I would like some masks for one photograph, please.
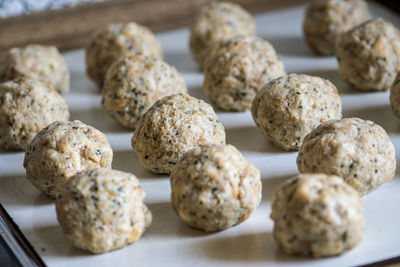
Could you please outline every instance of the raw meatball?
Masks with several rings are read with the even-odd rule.
[[[26,168],[27,178],[36,188],[52,198],[56,198],[65,184],[72,175],[82,170],[99,167],[109,169],[111,168],[112,159],[113,153],[105,135],[98,130],[79,121],[58,121],[51,124],[42,130],[37,134],[29,145],[28,149],[25,154],[24,163],[24,168]]]
[[[369,90],[380,91],[389,89],[393,82],[396,74],[400,69],[400,33],[392,24],[381,19],[375,19],[360,25],[341,35],[338,39],[336,50],[336,55],[339,65],[339,73],[343,80],[347,81],[356,88],[363,91]]]
[[[304,140],[303,144],[297,158],[297,165],[300,172],[305,173],[323,173],[337,175],[341,177],[358,191],[361,196],[367,193],[387,181],[393,178],[396,166],[395,149],[393,144],[389,137],[383,128],[371,121],[367,121],[357,118],[347,118],[340,120],[330,121],[322,124],[309,134]]]
[[[108,114],[123,126],[129,129],[134,129],[141,115],[156,101],[166,96],[178,93],[186,93],[187,89],[185,81],[175,68],[160,60],[154,58],[138,56],[129,56],[121,59],[112,64],[108,71],[102,92],[102,105]]]
[[[203,67],[205,62],[211,51],[213,49],[221,43],[229,39],[239,35],[255,35],[256,31],[256,25],[251,15],[237,4],[226,2],[213,2],[202,9],[191,27],[190,48],[192,55],[199,65]]]
[[[171,173],[171,201],[174,209],[181,219],[194,228],[202,229],[206,231],[215,231],[228,228],[246,220],[259,204],[261,199],[261,185],[260,172],[255,166],[245,159],[239,151],[233,145],[211,145],[191,150],[184,155],[179,161]]]
[[[56,47],[52,46],[45,46],[33,44],[25,47],[17,48],[13,48],[0,56],[0,82],[9,81],[21,76],[27,77],[50,85],[61,94],[64,94],[69,91],[69,71],[66,63]]]
[[[290,74],[290,75],[276,79],[268,83],[264,87],[257,95],[252,104],[252,114],[254,120],[263,133],[266,139],[271,141],[275,145],[285,150],[299,150],[302,144],[304,137],[321,123],[333,119],[340,119],[342,116],[342,104],[336,88],[332,83],[319,77],[304,75]]]
[[[66,237],[77,247],[95,253],[102,253],[121,248],[139,239],[144,232],[146,228],[150,226],[152,221],[152,216],[144,202],[145,194],[141,187],[137,178],[132,174],[114,170],[110,171],[105,169],[97,168],[82,171],[71,177],[65,186],[62,192],[56,201],[56,208],[58,221],[62,227]]]
[[[50,85],[24,77],[0,84],[0,148],[8,150],[16,149],[17,150],[26,150],[29,144],[36,134],[50,123],[59,120],[68,120],[70,116],[67,105],[64,100]]]
[[[138,155],[139,161],[144,168],[154,173],[169,173],[183,154],[191,149],[209,144],[225,144],[225,130],[211,106],[203,101],[192,97],[186,94],[175,94],[177,95],[168,96],[156,102],[147,112],[142,115],[132,138],[132,146],[134,150]]]
[[[393,113],[398,118],[400,118],[400,71],[397,75],[397,77],[391,87],[390,92],[390,101]]]
[[[361,241],[364,227],[363,205],[356,191],[350,186],[345,183],[340,177],[322,174],[301,174],[288,180],[276,188],[273,194],[272,203],[272,210],[271,217],[275,223],[273,231],[274,239],[281,246],[285,253],[289,254],[306,255],[316,257],[322,257],[338,255],[353,248]]]
[[[151,31],[144,26],[130,22],[132,23],[118,24],[111,24],[106,29],[96,32],[92,39],[86,48],[86,71],[90,78],[101,87],[102,87],[107,71],[111,64],[121,57],[139,54],[156,58],[161,59],[163,58],[162,48]]]
[[[306,9],[303,27],[305,40],[313,51],[319,54],[326,55],[330,55],[334,53],[336,37],[342,33],[370,19],[371,15],[366,2],[362,0],[318,0],[312,2]]]
[[[270,43],[254,36],[241,36],[230,40],[221,45],[214,55],[207,60],[205,71],[204,86],[206,94],[214,106],[223,110],[238,111],[242,111],[250,109],[252,101],[257,93],[265,83],[272,79],[280,77],[286,74],[283,64],[279,57]]]

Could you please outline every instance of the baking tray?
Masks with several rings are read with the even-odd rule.
[[[260,266],[340,266],[364,264],[400,255],[400,233],[399,229],[400,185],[399,173],[390,181],[362,198],[365,208],[366,225],[363,240],[355,249],[341,256],[315,260],[307,258],[285,256],[276,245],[272,236],[273,223],[270,217],[270,203],[273,189],[289,177],[297,174],[296,160],[297,152],[284,152],[267,143],[253,121],[250,112],[239,113],[219,112],[219,117],[226,129],[228,143],[235,145],[244,155],[260,169],[263,183],[263,198],[261,204],[248,220],[237,226],[220,232],[208,234],[188,227],[175,215],[170,203],[170,187],[168,177],[148,173],[139,164],[137,158],[130,146],[132,132],[125,130],[107,116],[100,106],[101,97],[97,88],[85,75],[84,50],[63,53],[71,71],[71,92],[65,96],[71,112],[71,119],[78,119],[103,131],[107,136],[114,151],[113,168],[133,173],[137,175],[147,195],[146,202],[153,214],[153,224],[139,241],[122,249],[101,255],[93,255],[75,248],[66,240],[57,222],[53,201],[41,194],[27,181],[22,165],[24,152],[0,152],[0,201],[48,266]],[[288,72],[303,73],[321,76],[330,80],[338,87],[343,104],[344,117],[358,117],[372,120],[385,128],[400,155],[400,121],[393,116],[389,103],[389,92],[361,93],[355,91],[338,77],[337,63],[334,57],[315,57],[307,47],[301,33],[304,5],[256,15],[258,35],[272,43],[280,54]],[[188,49],[189,32],[187,28],[156,34],[162,44],[167,62],[177,67],[187,82],[191,95],[206,100],[202,87],[203,75],[191,58]],[[374,2],[369,3],[374,16],[380,16],[400,27],[400,19],[398,15]]]

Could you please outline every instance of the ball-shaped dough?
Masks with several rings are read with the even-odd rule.
[[[26,150],[29,144],[37,133],[52,122],[59,120],[68,120],[70,116],[67,105],[61,95],[56,92],[50,85],[24,77],[0,84],[0,149],[9,149]]]
[[[130,129],[134,129],[141,115],[156,101],[166,96],[174,94],[187,92],[187,87],[184,79],[176,69],[163,61],[154,58],[139,56],[138,55],[123,58],[113,63],[108,70],[102,92],[102,105],[107,113],[124,127]]]
[[[392,84],[398,71],[400,71],[400,32],[392,24],[381,19],[375,19],[362,24],[341,35],[338,39],[336,50],[336,55],[339,65],[339,72],[342,79],[350,83],[357,89],[363,91],[373,90],[376,91],[388,90]]]
[[[238,150],[233,145],[210,145],[188,151],[179,161],[171,173],[171,201],[174,209],[181,219],[192,227],[208,231],[215,231],[225,229],[235,225],[247,219],[259,204],[261,199],[261,185],[260,172],[253,164],[246,160]]]
[[[219,44],[229,39],[239,35],[255,35],[256,31],[256,25],[251,15],[237,4],[226,2],[213,2],[202,9],[196,18],[191,28],[190,43],[190,49],[193,57],[200,66],[204,67],[204,64],[211,51],[216,48]]]
[[[169,173],[183,154],[192,149],[209,144],[225,144],[225,130],[211,106],[203,101],[192,97],[186,94],[175,94],[177,95],[168,96],[156,102],[147,112],[142,115],[132,138],[132,146],[138,157],[139,161],[144,168],[155,173]]]
[[[367,121],[357,118],[345,118],[345,119],[326,122],[322,124],[304,138],[303,144],[297,158],[297,165],[300,172],[305,173],[323,173],[337,175],[341,177],[358,191],[361,196],[367,193],[387,181],[393,178],[396,167],[395,149],[393,144],[389,137],[383,128],[371,121]]]
[[[329,55],[334,54],[336,37],[346,31],[370,19],[371,15],[368,8],[368,4],[362,0],[317,0],[309,4],[305,12],[305,16],[303,24],[303,31],[306,42],[315,53],[323,55]]]
[[[161,59],[163,58],[163,54],[161,46],[151,31],[147,27],[131,22],[132,23],[118,24],[111,24],[108,27],[97,32],[95,34],[86,48],[86,70],[89,77],[102,88],[107,71],[111,64],[121,57],[138,54]]]
[[[334,119],[340,119],[342,116],[342,104],[336,88],[332,83],[325,79],[319,77],[306,75],[292,74],[273,80],[264,86],[264,87],[257,95],[252,104],[252,112],[253,118],[257,125],[261,130],[267,140],[269,140],[275,145],[285,150],[299,150],[306,135],[318,126],[322,122]]]
[[[82,170],[99,167],[109,169],[111,168],[113,153],[105,135],[98,130],[79,121],[57,121],[51,124],[42,130],[37,134],[29,145],[28,149],[25,154],[24,163],[24,168],[26,168],[27,178],[36,188],[52,198],[56,198],[65,184],[72,175]]]
[[[287,254],[304,255],[316,257],[322,257],[338,255],[356,246],[362,239],[364,224],[363,205],[356,191],[339,177],[322,174],[301,174],[288,180],[276,188],[273,194],[272,203],[272,210],[271,217],[275,223],[273,231],[274,238],[277,242]]]
[[[58,221],[62,227],[66,237],[77,247],[95,253],[102,253],[121,248],[139,239],[144,232],[146,228],[150,226],[152,221],[152,216],[144,202],[145,194],[141,187],[137,178],[132,174],[114,170],[109,170],[99,168],[85,170],[76,174],[69,179],[60,195],[56,201],[56,208]]]
[[[400,118],[400,73],[399,71],[394,82],[391,87],[390,92],[390,101],[392,110],[394,115],[398,118]]]
[[[64,94],[69,91],[69,80],[70,74],[66,63],[56,47],[52,46],[45,46],[33,44],[25,47],[13,48],[0,55],[0,82],[9,81],[21,76],[27,77],[51,85],[55,90],[61,94]]]
[[[257,93],[265,83],[273,79],[286,75],[286,71],[282,62],[270,43],[254,36],[239,36],[228,41],[219,46],[214,55],[208,59],[205,68],[204,86],[206,94],[214,106],[223,110],[236,111],[242,111],[250,109],[252,101]]]

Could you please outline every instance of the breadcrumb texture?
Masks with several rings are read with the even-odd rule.
[[[366,22],[341,35],[337,42],[336,55],[339,65],[339,71],[341,78],[351,84],[357,89],[363,91],[379,91],[388,90],[394,81],[397,73],[400,69],[400,31],[393,26],[390,22],[386,22],[381,19],[375,19]]]
[[[67,105],[62,97],[50,85],[24,77],[0,84],[0,148],[7,150],[26,150],[29,144],[37,133],[49,124],[58,120],[68,120],[70,116]]]
[[[205,62],[212,50],[225,41],[236,36],[243,35],[256,35],[256,24],[251,15],[237,4],[226,2],[212,2],[201,10],[199,14],[196,18],[191,28],[190,43],[190,49],[193,57],[201,67],[204,67]]]
[[[310,48],[317,54],[326,55],[334,54],[336,37],[346,31],[372,18],[371,17],[367,2],[362,0],[317,0],[310,3],[306,9],[303,25],[303,30],[305,39]]]
[[[102,87],[105,79],[108,68],[117,60],[122,57],[139,54],[160,59],[164,58],[161,46],[151,31],[147,27],[131,22],[129,23],[111,24],[106,28],[96,32],[89,43],[86,47],[86,71],[89,77],[100,87]]]
[[[161,60],[148,57],[135,55],[133,56],[122,58],[111,65],[108,71],[102,92],[102,105],[105,111],[122,126],[129,129],[134,129],[141,115],[156,101],[166,96],[181,93],[187,93],[187,87],[185,81],[181,75],[174,67]]]
[[[232,111],[244,111],[251,108],[251,104],[258,91],[268,82],[272,79],[287,75],[283,64],[272,45],[268,42],[254,36],[239,36],[228,41],[219,46],[214,55],[207,60],[204,75],[204,88],[207,96],[215,107],[223,110]]]
[[[101,168],[110,169],[112,161],[113,153],[105,135],[100,131],[77,120],[73,121],[57,121],[51,124],[39,132],[34,138],[30,144],[25,154],[24,163],[28,180],[39,190],[52,198],[56,198],[70,177],[80,171],[91,168]]]
[[[132,174],[115,170],[110,171],[105,169],[97,168],[82,171],[71,177],[56,202],[57,217],[66,237],[75,246],[81,249],[89,251],[93,253],[103,253],[123,247],[138,240],[144,232],[146,228],[150,226],[152,221],[152,214],[144,203],[145,194],[141,187],[137,178]]]
[[[342,118],[342,104],[337,89],[332,83],[325,79],[314,76],[294,74],[289,75],[273,80],[265,85],[255,98],[252,105],[252,112],[253,118],[257,125],[261,130],[267,140],[271,141],[275,145],[284,150],[299,150],[303,142],[304,137],[314,129],[321,123],[329,120]]]
[[[34,44],[32,44],[24,47],[13,48],[0,55],[0,82],[5,82],[22,76],[51,85],[55,90],[61,94],[66,94],[69,90],[69,82],[70,74],[66,62],[55,46],[45,46]]]
[[[356,191],[339,177],[322,174],[300,174],[288,180],[276,188],[273,193],[271,218],[275,223],[273,231],[274,238],[286,254],[304,255],[316,257],[322,257],[339,255],[353,248],[361,241],[365,224],[364,219],[363,205]]]
[[[171,201],[174,209],[181,219],[192,227],[208,231],[216,231],[228,228],[246,220],[260,203],[261,199],[261,192],[262,188],[259,170],[252,164],[244,158],[240,152],[232,145],[211,145],[191,150],[182,157],[171,173]]]
[[[184,153],[195,148],[210,144],[225,144],[225,130],[211,106],[203,101],[190,96],[186,94],[176,94],[159,100],[145,113],[141,116],[131,141],[132,147],[136,153],[140,163],[145,169],[155,173],[170,173],[173,168]]]
[[[358,191],[361,196],[369,192],[394,177],[396,166],[395,147],[384,129],[380,126],[371,121],[354,118],[344,118],[346,119],[330,121],[322,124],[309,134],[304,140],[303,144],[297,158],[297,165],[300,172],[305,173],[323,173],[337,175],[341,177],[349,184]]]
[[[399,71],[394,82],[391,87],[390,92],[390,102],[393,113],[396,117],[400,119],[400,73]]]

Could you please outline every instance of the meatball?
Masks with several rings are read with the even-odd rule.
[[[363,91],[371,90],[376,91],[388,90],[394,81],[396,73],[400,70],[400,32],[392,24],[381,19],[375,19],[362,24],[341,35],[338,39],[336,50],[336,55],[339,65],[339,72],[342,79],[350,83],[357,89]]]
[[[271,217],[274,222],[273,236],[276,241],[287,254],[304,255],[316,257],[322,257],[338,255],[355,247],[362,239],[364,224],[363,205],[356,191],[339,177],[322,174],[300,174],[288,180],[279,186],[274,191],[272,201],[272,210]]]
[[[239,151],[233,145],[210,145],[188,151],[179,161],[171,173],[171,201],[174,209],[181,219],[192,227],[208,231],[215,231],[225,229],[240,223],[247,219],[260,203],[261,197],[261,185],[260,172],[255,166],[245,159]]]
[[[27,178],[35,187],[45,194],[55,199],[65,184],[72,175],[82,170],[99,167],[109,169],[111,168],[112,159],[113,153],[105,135],[98,130],[79,121],[57,121],[49,125],[38,133],[29,145],[28,149],[25,154],[24,163],[24,168],[26,168]]]
[[[0,55],[0,82],[12,80],[18,77],[22,76],[43,82],[43,83],[51,85],[55,90],[61,94],[66,94],[69,90],[69,80],[70,74],[66,63],[56,47],[52,46],[45,46],[33,44],[25,47],[13,48]]]
[[[8,150],[26,150],[29,144],[37,133],[49,124],[58,120],[68,120],[70,116],[67,105],[64,100],[50,85],[24,77],[0,84],[0,148]]]
[[[175,68],[160,60],[154,58],[139,56],[129,56],[121,59],[113,63],[109,69],[106,77],[102,92],[102,105],[107,113],[124,127],[130,129],[134,129],[141,115],[156,101],[166,96],[178,93],[186,93],[187,89],[185,81]]]
[[[199,14],[196,18],[191,28],[190,43],[190,49],[193,57],[200,66],[204,67],[204,64],[212,49],[213,49],[221,43],[229,39],[239,35],[255,35],[256,31],[256,25],[251,15],[237,4],[226,2],[212,2],[201,10]]]
[[[164,58],[161,46],[156,39],[152,32],[144,26],[131,22],[132,23],[118,24],[111,24],[105,29],[103,29],[95,33],[90,42],[86,48],[86,70],[89,77],[98,85],[102,88],[107,71],[111,64],[121,57],[139,54],[160,59]]]
[[[334,54],[336,37],[346,31],[370,19],[371,15],[366,2],[362,0],[318,0],[312,2],[307,8],[305,12],[305,16],[303,24],[303,30],[305,39],[310,48],[317,54],[326,55]]]
[[[204,86],[206,94],[214,106],[222,110],[235,111],[242,111],[250,109],[252,101],[257,93],[265,83],[273,79],[286,75],[286,71],[282,62],[270,43],[254,36],[239,36],[224,43],[216,50],[215,54],[207,60],[205,70]]]
[[[322,122],[334,119],[340,119],[342,116],[341,110],[342,104],[336,88],[332,83],[327,80],[318,77],[306,75],[290,74],[290,75],[273,80],[264,86],[254,99],[252,106],[252,113],[254,121],[261,130],[267,140],[284,150],[299,150],[302,144],[304,137]]]
[[[297,158],[297,165],[300,172],[305,173],[323,173],[337,175],[341,177],[354,188],[356,189],[361,196],[367,193],[387,181],[393,178],[396,166],[395,149],[393,144],[389,137],[383,128],[371,121],[367,121],[357,118],[347,118],[340,120],[336,120],[323,123],[308,135],[306,137]]]
[[[102,253],[121,248],[139,239],[144,232],[146,228],[150,226],[152,221],[152,216],[144,202],[145,194],[141,187],[137,178],[132,174],[114,170],[108,170],[100,168],[95,168],[82,171],[76,174],[69,179],[56,201],[56,208],[58,220],[63,229],[65,236],[77,247],[95,253]]]
[[[203,101],[192,97],[186,94],[176,94],[157,101],[147,112],[142,115],[132,138],[132,146],[138,157],[139,161],[144,168],[154,173],[169,173],[183,154],[191,149],[209,144],[225,144],[225,130],[211,106]]]
[[[397,118],[400,118],[400,72],[398,72],[397,76],[394,82],[391,87],[390,92],[390,102],[393,113]]]

